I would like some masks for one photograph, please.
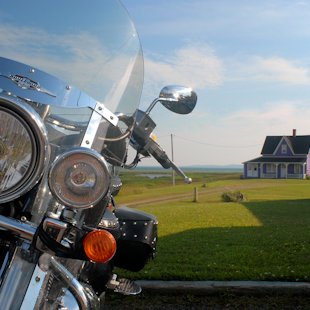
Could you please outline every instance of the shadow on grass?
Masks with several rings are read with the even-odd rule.
[[[106,304],[104,308],[106,310],[131,309],[140,310],[144,309],[153,310],[173,310],[177,309],[182,310],[194,310],[211,309],[215,310],[230,309],[249,309],[253,310],[278,309],[309,309],[310,300],[310,296],[280,295],[275,294],[266,296],[254,296],[225,293],[211,296],[207,295],[182,294],[164,293],[157,294],[153,292],[144,292],[137,296],[124,296],[108,293],[106,297]]]
[[[263,226],[255,227],[219,227],[190,229],[182,232],[161,237],[158,243],[158,254],[156,260],[152,262],[141,272],[133,276],[133,278],[146,279],[181,280],[269,280],[292,281],[308,281],[310,277],[310,199],[302,200],[287,200],[256,202],[245,202],[244,206],[256,217],[260,220]]]
[[[289,229],[296,224],[299,225],[310,225],[310,199],[301,199],[299,200],[278,200],[274,201],[252,202],[244,202],[243,205],[262,222],[264,226],[288,226]]]

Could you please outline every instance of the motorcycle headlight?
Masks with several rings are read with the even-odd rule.
[[[47,136],[44,125],[41,119],[34,109],[13,97],[2,95],[0,98],[0,203],[4,203],[16,199],[27,192],[37,183],[43,172],[45,163],[48,159],[47,144]]]
[[[78,148],[63,154],[56,159],[51,168],[49,176],[49,184],[51,191],[59,202],[66,206],[76,208],[87,208],[91,207],[100,201],[107,192],[109,188],[110,180],[110,176],[107,164],[103,157],[98,153],[90,149]]]

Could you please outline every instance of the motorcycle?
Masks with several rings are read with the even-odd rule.
[[[31,0],[19,4],[8,2],[0,8],[1,23],[0,28],[1,43],[0,52],[0,299],[1,309],[99,309],[103,305],[105,291],[109,289],[125,294],[137,294],[142,290],[135,282],[119,277],[113,273],[113,268],[118,267],[133,271],[140,271],[155,254],[157,237],[157,218],[150,214],[118,205],[115,198],[123,185],[119,176],[121,169],[133,169],[144,156],[152,156],[166,169],[171,168],[181,175],[188,184],[192,181],[169,158],[165,152],[151,136],[156,125],[149,114],[157,102],[179,115],[190,113],[196,105],[197,96],[190,88],[179,86],[168,86],[163,88],[159,95],[145,112],[138,109],[143,83],[143,57],[137,32],[121,2],[111,0],[86,2],[69,0],[48,2]],[[137,154],[131,164],[127,164],[129,145]]]

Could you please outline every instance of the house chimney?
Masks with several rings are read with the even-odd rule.
[[[296,137],[296,129],[293,129],[293,137]]]

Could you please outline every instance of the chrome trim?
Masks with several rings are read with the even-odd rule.
[[[96,136],[97,131],[99,127],[102,117],[101,115],[94,111],[93,111],[85,133],[81,144],[81,147],[89,148],[90,149],[91,148],[93,143]]]
[[[56,77],[27,65],[0,56],[0,88],[7,93],[11,93],[15,96],[31,102],[64,107],[86,107],[95,108],[97,102],[87,94],[61,80]],[[19,76],[25,81],[24,88],[22,84],[18,85],[14,76]]]
[[[22,304],[20,308],[20,310],[24,310],[35,309],[35,306],[37,302],[44,280],[47,273],[45,272],[37,265],[34,271],[30,282]]]
[[[30,225],[30,224],[26,222],[22,222],[18,220],[10,218],[0,215],[0,230],[7,230],[11,232],[17,236],[23,239],[30,241],[32,241],[37,228],[36,226]]]
[[[3,257],[2,265],[0,271],[0,280],[1,282],[0,281],[1,284],[3,280],[5,275],[5,271],[6,271],[10,263],[10,254],[9,249],[5,254],[1,254],[5,257]]]
[[[46,253],[40,257],[39,262],[39,267],[46,273],[49,269],[57,275],[60,279],[60,280],[64,282],[64,286],[68,286],[69,290],[73,295],[76,299],[78,303],[81,310],[99,309],[99,299],[96,295],[94,296],[90,296],[85,289],[73,275],[61,264],[52,256]]]
[[[23,257],[24,254],[22,248],[17,248],[12,259],[9,267],[6,273],[5,279],[2,284],[0,288],[0,292],[1,310],[11,310],[20,309],[20,305],[21,305],[30,280],[32,276],[35,264],[26,261]]]
[[[75,148],[56,157],[50,168],[48,178],[48,182],[50,190],[54,197],[62,204],[68,207],[76,208],[81,209],[85,209],[93,207],[96,204],[104,197],[109,189],[110,183],[110,174],[108,165],[104,157],[95,150],[83,147]],[[105,188],[101,192],[100,196],[95,199],[92,204],[82,205],[79,206],[71,204],[69,205],[67,201],[63,200],[62,198],[58,196],[55,190],[55,186],[52,180],[52,176],[53,171],[58,164],[62,162],[65,158],[74,154],[80,154],[86,154],[94,157],[97,161],[101,163],[102,167],[102,172],[105,173]]]
[[[99,126],[103,118],[110,122],[112,125],[116,126],[118,122],[119,118],[104,106],[104,104],[97,102],[93,112],[87,128],[82,142],[81,147],[91,148],[94,140],[96,136]]]
[[[57,310],[80,310],[80,308],[75,297],[74,296],[69,290],[66,290],[64,295],[60,298],[59,299],[59,305]]]
[[[48,163],[50,154],[49,153],[48,140],[47,131],[43,122],[40,117],[32,107],[25,103],[21,100],[12,96],[0,94],[0,104],[1,102],[0,111],[2,107],[4,111],[17,113],[29,126],[34,136],[37,147],[37,158],[33,159],[36,161],[33,169],[29,176],[29,178],[23,182],[19,183],[19,187],[14,191],[9,191],[6,194],[0,193],[0,203],[4,203],[15,199],[19,197],[27,192],[35,186],[43,174],[44,170]]]
[[[99,102],[98,101],[94,110],[104,118],[108,121],[115,126],[117,125],[118,121],[118,117],[108,109],[101,103]]]
[[[54,236],[56,235],[57,236],[53,238],[58,242],[62,242],[61,241],[68,226],[67,224],[63,222],[56,219],[50,218],[45,218],[44,222],[43,223],[43,230],[50,234]]]
[[[44,93],[53,97],[55,97],[57,96],[53,94],[46,89],[42,88],[39,83],[27,77],[25,77],[21,75],[16,74],[14,75],[11,74],[8,76],[0,74],[0,76],[5,77],[9,79],[13,82],[18,86],[23,89],[32,90]]]

